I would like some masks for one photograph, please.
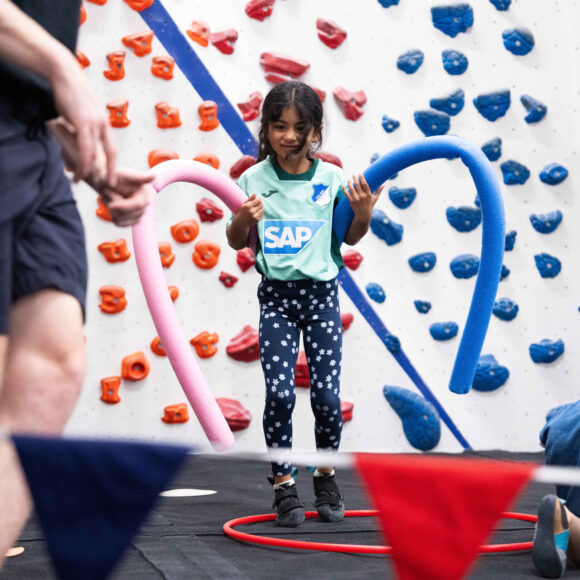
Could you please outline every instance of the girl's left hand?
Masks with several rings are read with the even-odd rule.
[[[352,209],[355,215],[369,221],[371,217],[373,208],[377,202],[385,185],[380,186],[374,194],[371,192],[370,188],[363,175],[364,174],[355,175],[348,182],[347,186],[342,186],[343,191],[350,203]]]

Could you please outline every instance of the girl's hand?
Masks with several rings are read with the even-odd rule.
[[[262,201],[254,192],[243,204],[235,215],[234,220],[237,227],[250,227],[255,225],[262,219],[264,212]]]
[[[374,195],[371,190],[363,175],[359,174],[354,176],[348,182],[347,186],[342,186],[343,191],[350,203],[352,209],[356,216],[367,223],[371,221],[372,211],[379,198],[384,186],[380,186]]]

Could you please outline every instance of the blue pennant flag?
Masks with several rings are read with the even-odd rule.
[[[160,492],[164,490],[189,451],[188,447],[140,443],[55,438],[17,435],[12,437],[25,473],[55,569],[60,579],[104,580],[119,561],[156,501]]]

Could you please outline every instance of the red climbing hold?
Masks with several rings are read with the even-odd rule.
[[[218,157],[212,153],[206,152],[201,152],[192,159],[196,161],[212,166],[215,169],[219,169],[220,165],[220,161]]]
[[[334,96],[347,119],[355,121],[359,119],[364,112],[362,108],[368,99],[364,91],[351,92],[341,87],[336,87],[333,92]]]
[[[220,274],[219,279],[226,288],[230,288],[234,286],[237,282],[238,278],[232,275],[222,271]]]
[[[333,22],[319,18],[316,22],[316,26],[318,31],[318,36],[321,41],[332,49],[335,49],[343,43],[347,35],[346,31]]]
[[[199,44],[204,47],[209,46],[210,28],[206,23],[202,21],[193,21],[191,27],[191,28],[186,31],[189,37],[195,42]]]
[[[158,248],[162,266],[164,268],[169,268],[174,262],[176,257],[172,250],[171,244],[168,242],[158,242]]]
[[[295,387],[309,388],[310,386],[309,371],[305,353],[304,351],[299,351],[297,361],[295,372]]]
[[[167,56],[159,56],[153,57],[151,67],[151,71],[153,75],[164,80],[171,80],[173,77],[174,64],[175,66],[174,60],[171,56],[165,55]]]
[[[318,158],[326,162],[331,163],[341,168],[343,167],[342,163],[338,156],[327,152],[318,151],[313,154],[313,158]]]
[[[190,340],[190,344],[195,348],[197,355],[201,358],[209,358],[215,355],[218,349],[214,345],[218,343],[219,339],[219,335],[216,333],[210,333],[205,331]]]
[[[256,262],[255,257],[251,248],[248,247],[238,251],[236,259],[238,265],[243,272],[245,272],[254,266]]]
[[[235,360],[246,362],[251,362],[259,359],[259,350],[258,331],[249,325],[245,325],[239,334],[232,339],[226,348],[226,354]]]
[[[229,174],[232,179],[237,180],[249,167],[253,166],[256,162],[256,158],[249,155],[245,155],[233,164],[230,169]]]
[[[177,153],[171,150],[160,149],[156,149],[149,152],[148,157],[148,164],[150,168],[151,168],[160,163],[170,160],[175,159],[180,159]]]
[[[151,31],[147,31],[140,33],[136,33],[122,37],[122,41],[123,45],[132,50],[137,57],[142,57],[152,52],[152,42],[155,34]]]
[[[343,332],[349,329],[354,319],[354,315],[351,313],[341,313],[341,320],[342,328]]]
[[[162,129],[176,128],[182,125],[178,108],[170,107],[167,102],[163,101],[155,105],[157,120],[157,126]]]
[[[101,384],[102,394],[100,400],[108,404],[118,404],[121,400],[118,394],[118,391],[121,384],[121,377],[116,376],[112,376],[101,379]]]
[[[202,269],[211,269],[217,265],[219,257],[221,251],[219,246],[215,243],[210,241],[199,241],[195,246],[194,252],[192,258],[195,265]]]
[[[130,124],[130,120],[127,118],[128,100],[119,100],[111,102],[107,104],[107,108],[109,111],[109,121],[111,126],[115,128],[122,128],[126,127]]]
[[[112,263],[123,262],[127,260],[132,256],[127,246],[127,243],[125,239],[120,239],[113,242],[104,242],[98,245],[97,250],[103,254],[107,262]]]
[[[263,98],[262,94],[259,92],[254,92],[249,96],[249,100],[245,102],[239,103],[237,105],[241,112],[243,120],[247,122],[252,120],[258,117],[260,113],[260,109]]]
[[[199,225],[193,218],[188,220],[184,220],[170,227],[170,231],[173,238],[179,243],[188,243],[194,240],[198,236],[199,230]]]
[[[201,118],[201,123],[198,128],[202,131],[211,131],[217,128],[220,124],[217,116],[218,109],[217,105],[214,101],[208,100],[203,102],[198,108],[198,112]]]
[[[267,17],[269,17],[272,13],[275,0],[250,0],[245,7],[245,11],[248,16],[257,20],[262,21]]]
[[[316,92],[320,99],[321,103],[325,103],[324,102],[326,98],[326,93],[325,91],[314,86],[309,83],[307,83],[310,88],[311,88]]]
[[[352,420],[354,404],[350,402],[345,401],[341,401],[340,406],[341,407],[343,423]]]
[[[123,358],[122,363],[121,377],[126,380],[137,381],[143,380],[148,374],[150,370],[150,366],[143,351],[139,351]]]
[[[170,424],[178,424],[187,422],[189,419],[188,409],[186,403],[179,403],[181,404],[170,405],[164,408],[164,416],[160,419],[164,422]]]
[[[201,222],[213,222],[218,220],[223,217],[223,211],[212,199],[208,198],[202,198],[196,205],[196,209],[200,218]]]
[[[310,66],[308,62],[295,59],[291,57],[274,53],[265,52],[260,55],[260,64],[267,73],[271,73],[285,77],[297,78],[304,74]]]
[[[101,297],[101,302],[99,305],[100,310],[105,314],[115,314],[124,310],[127,305],[127,301],[124,288],[114,285],[106,285],[108,286],[103,286],[98,290]]]
[[[347,267],[352,270],[356,270],[360,265],[364,257],[356,250],[352,249],[345,252],[342,256],[344,262]]]
[[[124,65],[125,55],[125,51],[118,51],[107,54],[106,56],[109,66],[109,70],[103,71],[103,75],[109,80],[113,81],[117,81],[123,79],[125,75]]]
[[[234,51],[234,45],[238,38],[238,34],[236,30],[232,29],[229,29],[224,31],[213,33],[209,35],[210,42],[221,52],[224,54],[232,54]]]
[[[250,413],[239,401],[232,399],[221,397],[216,399],[216,401],[226,420],[231,431],[237,431],[245,429],[249,426],[252,417]]]

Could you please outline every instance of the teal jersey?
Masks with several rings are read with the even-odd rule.
[[[307,172],[296,175],[287,173],[279,167],[276,161],[270,157],[246,170],[238,180],[238,184],[248,197],[255,192],[262,200],[265,215],[258,224],[259,242],[256,258],[256,268],[266,277],[273,280],[295,280],[308,279],[325,281],[335,278],[344,265],[337,240],[332,230],[332,221],[335,205],[344,195],[341,186],[345,181],[342,171],[335,165],[315,159],[313,165]]]

